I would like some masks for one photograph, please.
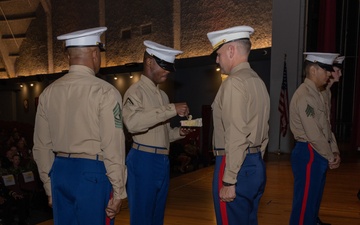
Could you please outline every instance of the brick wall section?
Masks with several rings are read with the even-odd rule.
[[[182,16],[181,27],[182,31],[181,42],[182,50],[184,50],[182,57],[189,57],[205,55],[211,53],[211,45],[207,38],[206,33],[216,30],[223,29],[234,26],[243,25],[248,25],[254,28],[256,32],[251,36],[253,47],[253,49],[262,48],[271,46],[272,18],[272,0],[219,0],[215,1],[201,0],[181,0]]]
[[[143,40],[151,40],[169,46],[173,46],[172,6],[172,1],[168,0],[146,1],[141,0],[123,1],[113,1],[106,1],[106,21],[108,29],[106,33],[107,47],[107,65],[110,66],[122,65],[127,63],[136,62],[142,62],[144,49]],[[144,35],[141,34],[141,25],[152,24],[152,33]],[[124,29],[131,29],[131,39],[122,39],[121,32]]]
[[[52,10],[52,17],[54,44],[54,71],[57,72],[68,69],[68,63],[67,59],[64,54],[64,43],[56,39],[57,36],[77,30],[90,28],[99,26],[99,0],[85,0],[67,1],[51,0]]]
[[[211,51],[211,47],[205,33],[215,30],[240,25],[248,25],[254,27],[255,32],[252,37],[253,49],[271,46],[272,10],[272,0],[220,0],[216,1],[202,0],[181,0],[181,34],[180,39],[181,50],[185,52],[179,57],[184,58],[208,55]],[[108,30],[105,34],[106,45],[107,49],[106,56],[106,66],[116,66],[134,62],[142,62],[144,47],[143,40],[152,40],[168,46],[174,46],[173,25],[173,0],[156,0],[149,1],[135,0],[129,1],[107,0],[105,4],[105,19]],[[87,0],[65,1],[51,0],[52,14],[54,49],[54,71],[59,72],[68,69],[68,63],[63,52],[63,43],[56,40],[56,36],[72,31],[99,26],[99,0]],[[26,38],[21,47],[20,56],[17,60],[16,67],[16,75],[23,76],[47,73],[47,47],[46,16],[40,4],[36,18],[29,27]],[[152,34],[141,35],[141,25],[152,24]],[[131,29],[131,39],[122,39],[121,32],[125,29]]]
[[[26,34],[26,39],[23,41],[21,47],[20,45],[19,57],[16,61],[15,66],[16,74],[21,76],[22,75],[47,74],[48,70],[47,50],[47,42],[46,23],[46,19],[44,11],[40,6],[36,12],[36,19],[31,22]]]

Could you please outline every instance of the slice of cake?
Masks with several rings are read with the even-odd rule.
[[[197,118],[199,119],[192,119],[184,120],[180,121],[181,125],[181,127],[202,127],[202,118]]]

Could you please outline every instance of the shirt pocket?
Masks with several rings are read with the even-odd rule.
[[[321,105],[320,104],[317,108],[316,116],[317,120],[320,125],[322,129],[327,129],[327,111],[325,106]]]

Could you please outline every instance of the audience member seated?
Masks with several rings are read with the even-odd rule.
[[[18,176],[22,175],[23,172],[26,172],[26,170],[23,166],[19,165],[21,164],[21,159],[20,155],[16,155],[18,154],[14,155],[13,156],[13,157],[11,161],[12,161],[12,165],[8,168],[9,173],[10,173],[17,177]]]
[[[21,213],[16,211],[11,211],[12,215],[8,218],[14,219],[15,216],[15,221],[23,220],[22,218],[27,217],[34,212],[39,212],[40,209],[46,218],[51,218],[52,212],[47,203],[47,197],[43,188],[43,185],[39,177],[36,163],[33,159],[32,150],[31,152],[32,146],[33,127],[22,123],[2,121],[0,119],[0,154],[1,158],[0,163],[0,181],[7,190],[14,192],[17,196],[21,196],[21,201],[15,203],[14,199],[6,200],[7,204],[14,200],[15,207],[14,205],[12,208],[22,208]],[[2,209],[3,204],[1,204],[0,212],[4,212]],[[1,225],[5,224],[3,218],[0,224]],[[4,197],[0,202],[3,202]]]
[[[198,169],[199,165],[199,149],[194,142],[195,141],[190,139],[186,144],[184,144],[180,141],[178,141],[171,143],[170,148],[170,159],[173,166],[172,168],[176,171],[178,171],[182,173],[189,172]]]
[[[3,168],[8,169],[12,166],[13,163],[12,162],[13,157],[18,154],[16,146],[11,146],[7,151],[6,149],[5,157],[2,158],[2,166]]]
[[[30,172],[26,168],[21,166],[21,158],[19,154],[15,154],[11,160],[12,164],[7,170],[8,171],[8,175],[12,175],[13,177],[14,184],[6,186],[7,184],[4,182],[5,187],[15,193],[21,197],[19,201],[15,201],[17,208],[21,208],[21,212],[19,209],[17,213],[19,221],[25,221],[29,215],[29,204],[30,196],[32,192],[35,187],[35,179],[33,174],[27,174]],[[22,224],[27,224],[25,223],[19,223]]]
[[[29,161],[26,165],[27,166],[23,166],[22,159],[19,155],[15,155],[12,160],[12,165],[8,170],[8,172],[14,175],[19,183],[21,191],[30,192],[32,192],[39,188],[37,184],[39,175],[38,174],[36,164],[34,160]]]
[[[1,225],[11,225],[15,221],[15,217],[17,216],[19,225],[24,225],[28,224],[27,221],[28,214],[27,213],[27,208],[26,201],[23,195],[14,191],[12,191],[5,187],[4,183],[1,180],[0,185],[0,211]]]
[[[197,141],[193,139],[189,139],[188,143],[185,144],[184,149],[187,156],[191,158],[190,168],[187,169],[194,170],[195,170],[199,168],[200,154],[200,150],[197,145],[196,142]],[[189,165],[188,166],[189,168]]]
[[[31,155],[32,150],[27,147],[26,141],[24,137],[21,137],[18,141],[16,147],[17,147],[17,151],[20,156],[21,156],[22,160],[22,166],[27,166],[27,165],[31,159],[30,155]]]
[[[171,144],[170,157],[171,163],[174,164],[172,168],[177,171],[179,171],[182,173],[186,172],[187,170],[187,168],[191,161],[191,157],[189,157],[186,153],[182,144],[178,142],[175,142]]]

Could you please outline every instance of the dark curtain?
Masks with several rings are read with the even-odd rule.
[[[317,47],[319,52],[326,52],[335,53],[336,51],[336,0],[320,0],[319,7],[319,13],[318,36]],[[335,132],[336,128],[336,119],[337,97],[337,93],[334,93],[334,91],[337,92],[337,88],[332,88],[332,93],[333,91],[331,102],[330,122],[333,131]],[[337,84],[333,86],[337,87]]]
[[[328,52],[335,53],[336,51],[336,0],[320,0],[319,11],[318,37],[318,43],[317,41],[318,51],[321,52]]]
[[[360,57],[356,57],[358,58],[357,63],[357,68],[355,80],[356,81],[355,92],[355,97],[354,112],[354,116],[353,133],[353,139],[352,137],[353,143],[353,148],[360,150],[360,103],[359,105],[360,99]],[[358,40],[358,44],[359,48],[358,51],[358,55],[360,52],[360,37]]]

